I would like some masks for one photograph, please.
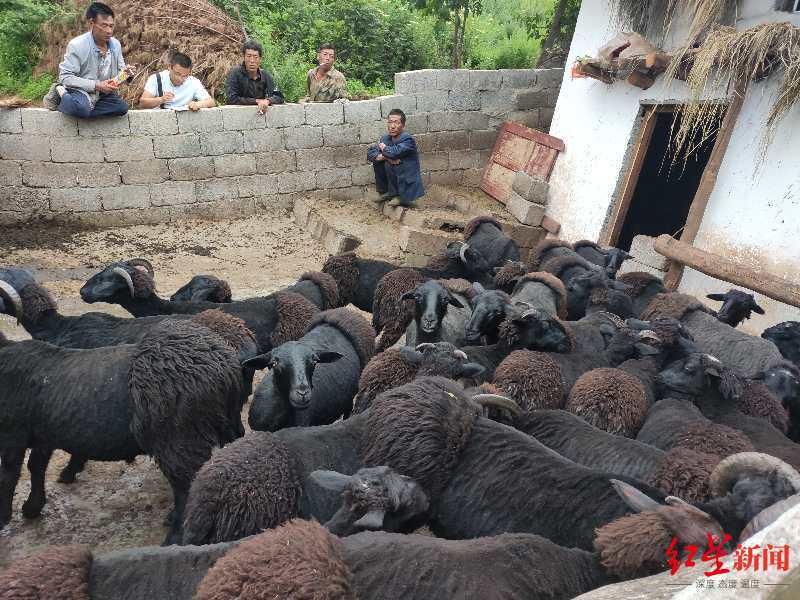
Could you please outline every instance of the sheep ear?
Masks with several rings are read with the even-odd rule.
[[[765,312],[763,308],[758,305],[755,301],[756,300],[752,300],[750,304],[750,308],[755,312],[762,315],[766,313]]]
[[[264,354],[258,355],[254,357],[245,360],[241,362],[241,366],[244,367],[256,369],[264,369],[268,367],[270,363],[271,359],[271,351]]]
[[[423,354],[410,347],[404,346],[399,349],[400,356],[405,360],[411,364],[418,364],[422,362],[423,358]]]
[[[340,493],[349,485],[352,480],[352,476],[339,473],[335,471],[325,470],[316,470],[310,473],[309,478],[315,483],[321,487],[328,490]]]
[[[368,512],[354,523],[354,525],[360,527],[372,530],[378,530],[382,528],[385,516],[385,511],[381,510],[376,510]]]
[[[458,299],[451,295],[450,294],[448,301],[449,304],[454,306],[458,308],[464,308],[464,306]]]
[[[324,351],[318,353],[316,363],[332,363],[344,357],[341,353],[333,351]]]
[[[615,479],[610,479],[612,486],[629,507],[636,512],[643,512],[655,510],[662,505],[631,485]]]
[[[414,291],[411,291],[404,293],[400,298],[401,301],[412,300],[414,300]]]
[[[481,365],[476,363],[464,363],[461,368],[461,377],[468,378],[472,378],[480,376],[486,369]]]
[[[713,294],[707,294],[706,297],[711,300],[722,302],[726,301],[725,300],[725,294],[715,293],[711,293]]]

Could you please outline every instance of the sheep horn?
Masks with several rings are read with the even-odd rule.
[[[418,352],[424,353],[427,350],[435,349],[436,348],[435,344],[431,343],[421,343],[416,346],[415,349]]]
[[[144,258],[134,258],[126,261],[128,265],[135,266],[143,266],[152,277],[154,274],[154,270],[152,264]]]
[[[477,394],[471,398],[483,408],[489,407],[493,407],[506,410],[516,416],[520,416],[522,411],[517,403],[507,397],[495,394]]]
[[[453,351],[453,355],[458,358],[465,360],[468,360],[468,355],[467,357],[466,353],[459,349],[457,349]]]
[[[638,333],[640,339],[644,339],[651,340],[656,342],[660,342],[662,341],[655,331],[649,330],[643,330]]]
[[[23,317],[23,306],[22,301],[17,291],[11,285],[0,279],[0,288],[10,302],[14,307],[17,323],[20,323]]]
[[[467,264],[466,253],[466,252],[469,248],[469,243],[468,245],[465,241],[461,246],[459,252],[459,256],[461,261],[465,264]]]
[[[784,461],[772,456],[763,453],[753,452],[743,452],[728,456],[717,465],[710,476],[709,482],[712,494],[716,497],[723,496],[730,491],[734,484],[741,475],[747,473],[760,473],[775,471],[786,479],[792,486],[795,493],[800,492],[800,473]]]
[[[800,503],[800,494],[796,494],[771,505],[754,516],[744,529],[739,537],[740,541],[745,540],[775,522],[782,514]]]
[[[122,267],[116,267],[111,271],[124,279],[127,284],[132,298],[135,297],[135,287],[130,274]]]

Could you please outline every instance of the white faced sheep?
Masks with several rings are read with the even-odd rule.
[[[184,321],[166,321],[146,334],[138,344],[87,350],[68,349],[35,340],[6,345],[0,349],[0,399],[0,452],[3,460],[0,475],[0,527],[11,518],[12,499],[27,447],[32,449],[27,468],[31,471],[31,491],[22,511],[28,519],[39,515],[46,501],[44,485],[45,472],[54,448],[93,460],[127,460],[144,453],[153,456],[172,487],[175,507],[167,544],[180,539],[183,510],[190,483],[199,467],[210,457],[212,447],[232,441],[243,431],[240,419],[242,378],[237,354],[226,342],[206,328]]]
[[[271,369],[255,389],[249,416],[250,427],[257,430],[274,431],[286,427],[329,424],[340,417],[349,418],[362,370],[373,356],[375,333],[364,318],[346,308],[339,308],[319,313],[313,318],[304,335],[299,340],[287,342],[244,363],[248,367]]]

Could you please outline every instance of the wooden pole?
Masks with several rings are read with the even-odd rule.
[[[770,298],[789,305],[800,308],[800,286],[758,268],[751,268],[734,262],[722,257],[696,248],[689,244],[666,235],[659,235],[655,241],[654,248],[657,252],[671,260],[690,267],[712,277],[752,290]]]

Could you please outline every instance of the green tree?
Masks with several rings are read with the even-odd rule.
[[[416,6],[433,15],[441,21],[452,23],[453,30],[452,34],[451,57],[451,68],[461,68],[464,63],[464,42],[467,23],[470,15],[477,15],[481,13],[482,7],[481,0],[414,0]]]

